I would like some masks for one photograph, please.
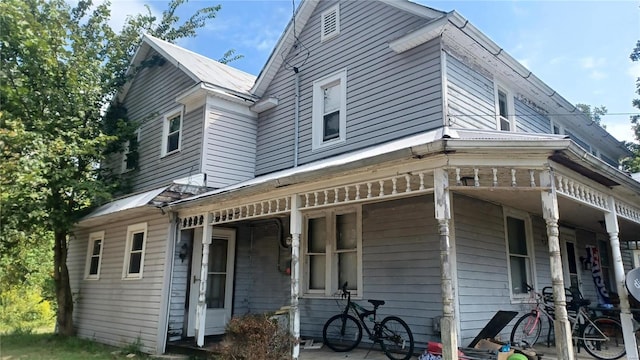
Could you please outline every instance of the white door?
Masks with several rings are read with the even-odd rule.
[[[582,286],[580,274],[580,265],[575,232],[569,229],[561,229],[560,234],[561,255],[562,259],[565,287],[578,289],[582,294]]]
[[[205,325],[205,335],[211,335],[224,334],[226,326],[231,317],[233,287],[235,250],[235,229],[212,228],[212,240],[209,246],[209,257],[207,274],[206,301],[207,307]],[[189,298],[189,312],[187,336],[195,336],[195,325],[196,311],[199,294],[202,257],[202,231],[199,237],[194,238],[193,259],[191,267],[191,284]]]

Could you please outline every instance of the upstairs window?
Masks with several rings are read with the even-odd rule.
[[[336,211],[330,210],[313,214],[307,217],[306,226],[306,234],[303,244],[304,257],[303,261],[305,293],[310,295],[325,296],[332,296],[346,282],[347,288],[357,294],[361,294],[362,284],[362,261],[361,222],[360,207]]]
[[[127,228],[127,234],[123,272],[123,279],[141,279],[143,273],[144,257],[147,233],[147,223],[142,223],[140,224],[132,225]]]
[[[331,75],[320,80],[315,81],[313,85],[313,115],[312,124],[313,140],[313,149],[320,148],[329,145],[345,141],[346,137],[346,69],[338,73]]]
[[[123,154],[123,166],[122,171],[125,172],[133,170],[138,166],[138,146],[140,138],[140,131],[139,129],[134,132],[133,136],[129,140],[126,145]]]
[[[169,113],[164,116],[163,133],[162,156],[165,156],[179,151],[181,147],[181,138],[183,118],[182,109],[180,108]]]
[[[505,211],[505,215],[504,219],[505,225],[505,232],[511,295],[513,299],[527,297],[528,291],[526,285],[534,286],[533,279],[535,279],[533,265],[533,245],[531,235],[531,227],[530,220],[527,214],[511,211]]]
[[[497,129],[503,131],[515,131],[515,119],[514,112],[515,114],[513,95],[508,91],[500,86],[496,86],[495,91],[497,123]]]
[[[85,275],[85,279],[92,280],[98,280],[99,278],[101,263],[103,245],[104,237],[104,231],[99,232],[91,233],[89,237],[88,247],[86,268]]]
[[[336,36],[340,33],[339,5],[338,4],[327,10],[321,14],[321,42],[328,40]]]

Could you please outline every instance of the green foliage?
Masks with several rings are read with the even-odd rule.
[[[294,342],[293,338],[286,329],[281,328],[276,320],[272,319],[267,315],[257,315],[250,314],[239,317],[232,318],[227,326],[227,330],[223,344],[221,354],[221,359],[226,360],[247,360],[252,359],[279,360],[288,358]]]
[[[640,172],[640,145],[637,143],[626,143],[627,148],[633,152],[635,156],[622,160],[623,168],[628,171],[633,173]],[[636,141],[640,143],[640,115],[634,115],[630,117]],[[640,40],[638,40],[635,47],[630,55],[630,59],[635,62],[640,61]],[[640,110],[640,98],[632,99],[632,104],[636,109]],[[636,94],[640,96],[640,78],[636,78]]]
[[[140,336],[138,336],[135,340],[127,344],[122,348],[122,352],[127,354],[131,354],[142,355],[143,353],[142,351],[143,343]]]
[[[93,341],[82,339],[75,337],[61,337],[48,333],[44,334],[21,334],[3,335],[1,339],[2,343],[2,359],[38,359],[61,360],[84,360],[88,359],[97,360],[121,360],[129,359],[126,352],[122,351],[115,347],[99,344]],[[144,355],[136,355],[135,359],[146,359],[151,357]]]
[[[44,299],[40,296],[38,289],[23,287],[12,287],[11,289],[0,292],[0,329],[0,333],[5,333],[26,334],[30,333],[35,329],[51,325],[53,321],[54,313],[51,302]]]
[[[130,69],[129,64],[144,32],[171,42],[181,38],[195,36],[196,30],[215,17],[220,6],[211,6],[200,9],[182,23],[176,13],[185,0],[172,0],[159,20],[149,12],[127,18],[124,27],[117,32],[109,26],[111,14],[109,1],[94,6],[91,0],[79,0],[73,8],[66,0],[5,0],[0,3],[0,90],[0,215],[0,247],[3,251],[0,266],[11,274],[0,278],[3,283],[22,284],[36,271],[30,263],[20,264],[4,257],[23,256],[29,244],[36,255],[43,255],[53,247],[53,271],[49,272],[55,280],[59,329],[62,334],[71,334],[73,306],[66,263],[68,236],[74,224],[94,207],[110,200],[113,194],[126,186],[126,177],[115,176],[100,165],[109,154],[121,151],[137,127],[126,118],[126,109],[116,103],[109,107],[119,90],[141,67],[156,66],[159,60],[144,63]],[[8,254],[4,251],[17,245],[18,249]]]
[[[584,113],[588,118],[588,119],[605,128],[601,121],[603,116],[607,114],[608,110],[605,106],[593,106],[579,103],[575,105],[577,109]]]

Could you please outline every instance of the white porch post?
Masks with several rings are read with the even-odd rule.
[[[625,276],[620,247],[620,242],[618,237],[619,227],[617,219],[617,215],[614,198],[611,195],[608,200],[609,204],[609,212],[605,213],[605,220],[607,233],[609,234],[610,246],[612,252],[614,272],[615,273],[616,287],[620,300],[620,307],[621,313],[620,318],[623,331],[625,347],[628,360],[639,360],[636,338],[634,332],[633,318],[630,309],[627,292],[625,285]]]
[[[448,177],[448,173],[443,169],[439,168],[434,170],[435,217],[438,223],[440,242],[441,280],[443,308],[443,316],[441,320],[441,337],[443,345],[443,359],[449,359],[454,360],[458,359],[458,338],[454,305],[454,292],[452,280],[452,267],[450,255],[450,250],[449,223],[451,218],[450,207],[450,198]]]
[[[209,215],[206,222],[203,227],[202,238],[202,259],[201,263],[199,291],[198,301],[196,309],[196,320],[195,328],[197,344],[201,348],[204,344],[206,313],[207,306],[206,302],[207,280],[208,271],[209,251],[211,241],[212,229],[210,223],[212,222]]]
[[[302,215],[299,209],[300,205],[300,199],[298,195],[293,195],[291,199],[290,230],[292,238],[292,242],[291,249],[292,253],[291,264],[291,296],[290,319],[290,330],[294,340],[294,344],[292,350],[292,359],[297,360],[299,356],[300,344],[299,346],[300,334],[300,315],[298,302],[300,291],[300,286],[299,282],[300,276],[300,264],[299,260],[300,250],[300,237],[302,229]]]
[[[554,327],[557,353],[559,359],[570,360],[574,360],[574,355],[571,330],[566,307],[566,303],[559,238],[559,229],[558,224],[559,216],[559,212],[555,185],[551,171],[547,170],[541,173],[540,178],[540,183],[542,187],[550,187],[550,190],[542,191],[541,195],[543,216],[546,223],[550,260],[550,267],[555,309],[555,316]]]

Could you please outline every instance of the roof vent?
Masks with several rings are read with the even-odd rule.
[[[337,5],[329,9],[322,13],[321,18],[321,41],[325,41],[330,39],[338,35],[340,31],[339,14],[339,3]]]

